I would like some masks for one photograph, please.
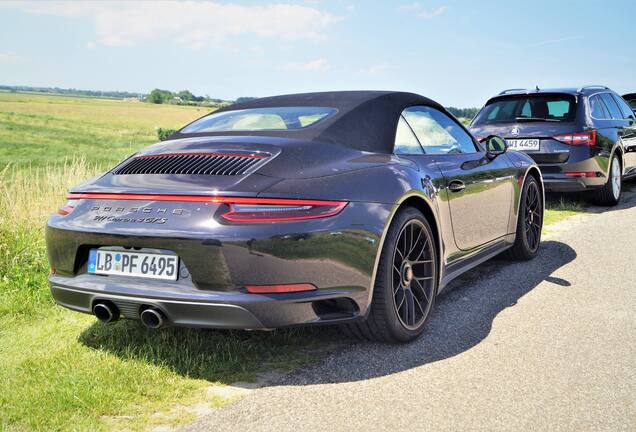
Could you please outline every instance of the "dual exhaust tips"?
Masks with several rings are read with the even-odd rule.
[[[158,329],[164,326],[166,322],[164,314],[158,308],[152,307],[146,307],[140,314],[140,320],[145,327],[152,329]],[[112,302],[98,302],[93,307],[93,313],[101,322],[108,323],[118,320],[120,316],[120,311]]]

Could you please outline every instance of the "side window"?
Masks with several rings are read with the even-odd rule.
[[[610,93],[603,93],[600,95],[603,100],[608,108],[612,118],[617,119],[625,119],[619,108],[616,102],[613,98]]]
[[[400,116],[396,132],[396,136],[394,146],[394,154],[422,154],[424,153],[421,146],[413,132],[402,116]]]
[[[589,98],[591,114],[593,118],[600,119],[609,119],[610,117],[601,98],[597,94]]]
[[[424,150],[426,154],[476,153],[477,149],[472,137],[454,120],[443,113],[433,108],[425,106],[417,106],[406,109],[403,113],[405,119],[411,127]]]
[[[616,95],[612,95],[616,101],[623,114],[623,118],[626,119],[635,119],[634,113],[627,103],[620,97]]]

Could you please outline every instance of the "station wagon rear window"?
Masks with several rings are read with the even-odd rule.
[[[472,125],[526,122],[570,122],[574,120],[576,113],[576,102],[573,96],[565,94],[557,94],[553,95],[545,94],[539,94],[535,95],[522,95],[508,96],[494,99],[481,110]]]
[[[296,130],[308,127],[334,114],[338,110],[334,108],[322,107],[275,107],[271,108],[260,108],[225,111],[211,114],[200,119],[183,128],[179,133],[196,133],[242,131],[289,130]]]

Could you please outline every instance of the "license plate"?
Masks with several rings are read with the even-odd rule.
[[[518,150],[522,151],[525,150],[540,150],[539,139],[509,139],[505,141],[507,141],[507,145],[509,149]]]
[[[92,249],[89,253],[88,269],[88,273],[110,275],[121,275],[168,280],[176,280],[178,272],[178,257],[174,255],[128,252]]]

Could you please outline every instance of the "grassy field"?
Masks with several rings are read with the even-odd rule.
[[[31,429],[54,430],[146,429],[154,425],[168,425],[185,421],[195,414],[188,407],[198,403],[214,406],[228,401],[208,391],[210,387],[254,379],[257,373],[267,367],[290,368],[308,361],[316,347],[340,338],[329,330],[287,330],[268,333],[228,332],[175,329],[149,332],[134,323],[123,321],[107,326],[96,323],[94,318],[66,311],[53,304],[46,282],[48,270],[43,239],[43,227],[47,215],[60,205],[69,186],[91,176],[136,150],[156,141],[155,127],[175,128],[206,113],[205,109],[155,105],[121,101],[26,94],[0,93],[0,429],[17,430]],[[552,222],[581,211],[580,203],[552,202],[545,221]]]
[[[8,163],[20,166],[62,163],[65,158],[80,156],[87,158],[91,163],[112,164],[142,147],[156,141],[156,127],[173,128],[181,126],[209,112],[207,108],[158,105],[119,100],[12,93],[0,93],[0,167]]]

